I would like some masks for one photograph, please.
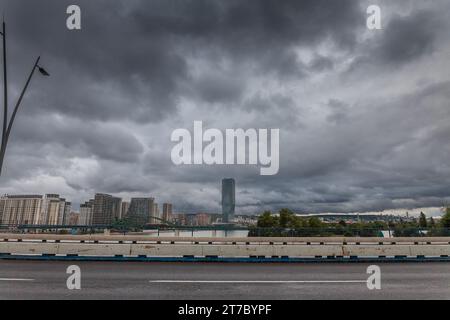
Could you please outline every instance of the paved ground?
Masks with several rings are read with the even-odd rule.
[[[66,286],[67,275],[66,270],[70,263],[62,262],[13,261],[0,261],[0,299],[184,299],[263,299],[267,300],[284,299],[450,299],[450,263],[414,263],[380,264],[382,275],[382,290],[368,290],[365,282],[369,276],[366,274],[367,264],[226,264],[178,263],[131,263],[109,262],[82,262],[76,263],[82,270],[82,289],[78,291],[68,290]]]

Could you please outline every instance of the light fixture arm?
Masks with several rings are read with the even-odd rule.
[[[2,141],[2,147],[0,153],[0,171],[2,167],[7,145],[12,128],[13,123],[20,105],[28,87],[34,73],[37,67],[40,60],[40,57],[38,57],[28,77],[25,85],[21,93],[13,111],[11,118],[9,121],[5,135]],[[1,175],[1,170],[0,173]]]

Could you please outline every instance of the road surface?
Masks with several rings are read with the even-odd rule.
[[[81,269],[81,290],[68,290],[66,283],[67,277],[66,270],[71,262],[19,261],[0,261],[0,299],[191,299],[221,299],[261,299],[266,300],[289,299],[450,299],[450,263],[414,263],[380,264],[381,272],[381,290],[368,290],[366,281],[369,276],[366,272],[368,264],[252,264],[212,263],[147,263],[103,262],[75,262]]]

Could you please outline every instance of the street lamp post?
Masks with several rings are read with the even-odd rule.
[[[11,117],[8,122],[8,89],[7,82],[6,43],[6,26],[4,21],[2,24],[2,30],[0,33],[3,39],[3,70],[4,92],[4,106],[3,125],[1,145],[0,152],[0,176],[1,176],[3,167],[3,163],[9,138],[16,115],[20,105],[28,87],[34,73],[36,69],[44,76],[49,76],[48,72],[43,68],[39,65],[40,57],[37,58],[23,88],[15,106]]]
[[[2,30],[3,52],[3,71],[4,78],[3,76],[4,86],[4,112],[3,125],[2,138],[1,151],[3,151],[4,138],[6,135],[7,122],[8,114],[8,101],[7,80],[7,74],[6,53],[6,26],[4,21],[3,21],[2,26]],[[1,174],[1,170],[2,166],[0,164],[0,176]],[[3,163],[3,161],[0,162]]]

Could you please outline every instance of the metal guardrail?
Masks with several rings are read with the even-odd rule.
[[[197,237],[157,237],[134,235],[64,235],[42,234],[0,234],[0,242],[7,242],[11,241],[18,242],[26,241],[31,242],[59,242],[92,243],[144,243],[167,244],[209,244],[248,245],[252,244],[267,245],[284,245],[293,244],[314,245],[337,244],[341,245],[352,244],[397,245],[395,244],[420,245],[427,244],[446,245],[450,245],[450,237],[408,237],[390,238],[368,237],[257,237],[235,238]]]
[[[48,230],[79,229],[90,230],[113,229],[121,229],[113,225],[45,225],[23,224],[19,225],[0,225],[0,229],[29,230]],[[199,226],[192,226],[178,225],[159,219],[162,222],[168,223],[166,226],[162,225],[142,225],[142,228],[147,229],[158,230],[196,230],[200,231],[203,230],[207,230],[228,231],[249,230],[249,227],[244,226],[230,225],[221,225]]]
[[[247,230],[250,237],[328,237],[332,236],[353,237],[380,237],[383,230],[396,237],[424,237],[429,236],[450,237],[450,228],[432,227],[434,228],[425,228],[402,226],[397,226],[390,228],[374,228],[346,226],[336,227],[321,227],[315,228],[311,227],[293,228],[282,228],[276,227],[266,228],[231,225],[193,226],[179,226],[173,225],[163,226],[148,225],[144,228],[163,232],[172,231],[226,231],[240,231]],[[90,226],[82,225],[76,225],[72,226],[64,225],[0,225],[0,230],[7,232],[15,230],[83,230],[90,231],[108,229],[120,232],[127,232],[132,229],[126,229],[116,228],[110,225],[94,225]]]
[[[407,227],[401,226],[381,228],[354,227],[350,226],[344,227],[316,227],[288,228],[265,228],[230,225],[215,225],[213,226],[178,226],[174,227],[168,226],[147,226],[146,229],[157,230],[159,235],[160,232],[181,231],[213,231],[211,232],[220,231],[228,232],[239,231],[248,231],[248,237],[339,237],[382,237],[383,233],[387,233],[394,237],[424,237],[428,236],[437,237],[450,237],[450,228],[443,228],[439,227],[429,228]],[[119,232],[122,230],[115,229]]]
[[[256,228],[258,227],[249,228],[249,236],[256,237],[269,237],[273,236],[296,237],[327,237],[332,236],[355,237],[380,237],[384,231],[395,237],[422,237],[431,236],[450,237],[450,229],[441,227],[425,228],[405,226],[381,227],[374,228],[350,226],[342,226],[328,227],[324,226],[320,227],[283,228]]]

